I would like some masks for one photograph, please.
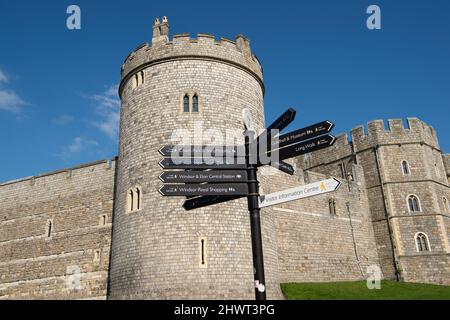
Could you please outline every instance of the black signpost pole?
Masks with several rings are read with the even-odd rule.
[[[257,168],[256,164],[252,164],[250,160],[250,143],[254,143],[254,131],[247,131],[245,135],[246,160],[247,164],[248,186],[248,208],[250,215],[252,246],[254,271],[255,289],[255,296],[256,300],[266,300],[265,276],[264,271],[263,251],[260,219],[259,198],[259,183],[257,179]]]

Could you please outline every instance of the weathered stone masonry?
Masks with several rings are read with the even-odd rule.
[[[105,298],[109,259],[111,231],[115,161],[102,161],[93,164],[5,183],[0,185],[0,298],[19,299],[32,299],[36,298],[53,299]],[[52,224],[50,237],[48,231],[48,221]]]
[[[249,40],[239,35],[234,41],[203,34],[191,39],[188,35],[175,35],[170,41],[168,20],[154,23],[152,44],[141,45],[127,57],[122,67],[122,78],[119,91],[122,100],[118,158],[0,184],[0,299],[217,299],[250,299],[254,297],[250,227],[246,200],[242,199],[187,212],[182,209],[183,198],[162,197],[157,190],[161,186],[158,148],[169,143],[174,129],[196,130],[200,123],[203,128],[225,130],[243,127],[241,116],[243,107],[251,110],[257,131],[265,127],[263,99],[264,89],[261,64],[251,50]],[[450,155],[442,155],[434,129],[416,118],[410,118],[405,129],[402,120],[375,121],[351,130],[351,141],[347,134],[340,135],[333,147],[288,161],[298,169],[293,177],[269,168],[260,171],[261,195],[335,176],[343,183],[337,192],[282,204],[262,210],[262,227],[268,298],[282,298],[279,284],[285,282],[316,282],[366,279],[368,266],[380,266],[385,278],[398,278],[404,281],[450,284],[450,189]],[[412,213],[407,203],[410,196],[417,198],[419,209]],[[416,236],[423,233],[422,245],[428,250],[419,251]],[[196,96],[198,112],[192,112]],[[205,135],[200,142],[211,143]]]

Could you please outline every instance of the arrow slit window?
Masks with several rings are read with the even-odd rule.
[[[199,265],[201,268],[205,268],[207,267],[206,244],[207,240],[206,237],[201,237],[199,240],[199,249],[200,253],[199,258]]]
[[[48,220],[46,226],[46,235],[47,239],[50,239],[52,237],[53,229],[53,220]]]

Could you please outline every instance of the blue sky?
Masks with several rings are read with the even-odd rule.
[[[167,14],[171,27],[171,35],[179,33],[207,33],[229,38],[241,33],[250,39],[253,50],[263,64],[266,88],[265,107],[268,123],[290,106],[298,111],[296,120],[291,129],[326,119],[335,121],[337,133],[374,119],[418,117],[435,127],[438,132],[442,149],[450,153],[450,129],[447,124],[450,104],[450,2],[446,0],[344,1],[321,0],[301,1],[155,1],[108,1],[90,0],[86,1],[1,1],[0,6],[0,138],[1,143],[0,182],[115,156],[117,152],[117,128],[119,104],[116,92],[122,62],[129,52],[142,43],[151,41],[151,30],[153,19]],[[71,4],[80,5],[82,14],[82,30],[71,31],[66,28],[66,9]],[[366,25],[366,8],[373,3],[380,6],[382,14],[382,30],[367,30]]]

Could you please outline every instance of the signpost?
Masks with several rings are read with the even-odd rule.
[[[294,168],[284,160],[332,146],[336,138],[328,134],[334,126],[331,122],[325,121],[285,134],[272,137],[272,130],[283,130],[295,119],[296,111],[290,107],[286,112],[271,124],[256,140],[254,136],[253,120],[249,109],[244,109],[242,113],[245,129],[245,144],[241,146],[164,146],[158,151],[164,157],[159,163],[163,169],[183,169],[187,171],[164,171],[159,177],[164,184],[158,191],[164,196],[187,196],[183,206],[184,210],[192,210],[246,197],[249,211],[250,219],[254,272],[255,296],[257,300],[266,300],[266,293],[262,241],[260,219],[260,208],[274,205],[285,202],[335,191],[341,185],[335,178],[262,196],[259,195],[259,183],[257,177],[257,168],[267,164],[272,166],[290,175],[294,175]],[[263,163],[263,158],[267,159],[270,155],[270,163]]]
[[[297,187],[281,191],[266,195],[260,196],[259,203],[259,207],[262,208],[300,199],[301,199],[331,192],[338,190],[341,184],[337,179],[333,178]]]

